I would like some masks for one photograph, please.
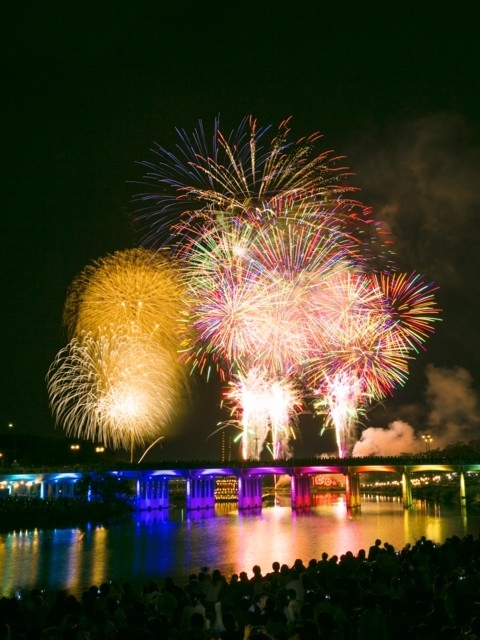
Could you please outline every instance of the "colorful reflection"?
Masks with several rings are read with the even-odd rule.
[[[377,536],[400,550],[407,542],[414,542],[424,535],[438,543],[453,535],[463,536],[470,532],[476,537],[480,528],[480,515],[455,506],[448,507],[416,501],[411,509],[405,511],[400,497],[373,496],[362,500],[362,508],[353,512],[346,509],[343,493],[330,492],[314,496],[314,504],[310,510],[291,512],[288,495],[280,496],[277,504],[255,511],[239,513],[235,505],[217,505],[214,515],[201,517],[179,508],[141,513],[132,521],[108,527],[92,527],[85,529],[34,530],[10,534],[0,534],[0,596],[10,596],[37,586],[52,594],[61,587],[80,597],[89,586],[111,580],[120,584],[127,580],[142,587],[151,578],[161,581],[168,575],[184,585],[190,573],[200,571],[201,567],[218,568],[226,575],[245,570],[250,576],[253,564],[259,564],[266,572],[274,561],[290,564],[298,557],[307,562],[312,558],[319,558],[324,551],[332,555],[367,548]]]

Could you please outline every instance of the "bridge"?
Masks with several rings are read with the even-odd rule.
[[[412,504],[412,477],[417,473],[433,472],[440,473],[453,473],[458,476],[460,505],[466,506],[466,474],[480,472],[480,455],[475,459],[465,459],[434,457],[407,457],[331,458],[295,459],[267,461],[181,461],[156,463],[155,466],[131,465],[114,469],[96,468],[77,470],[25,470],[19,469],[0,475],[0,494],[56,499],[77,496],[75,486],[82,479],[95,477],[100,478],[108,476],[133,482],[135,490],[135,505],[139,510],[168,508],[170,504],[170,481],[176,478],[186,481],[186,508],[190,510],[197,509],[213,509],[215,504],[215,486],[218,478],[230,477],[236,479],[238,510],[261,509],[263,500],[263,478],[271,476],[290,476],[291,509],[309,508],[311,504],[312,476],[323,474],[343,474],[345,481],[346,504],[348,508],[361,508],[360,478],[362,474],[391,473],[401,477],[403,508],[409,508]]]

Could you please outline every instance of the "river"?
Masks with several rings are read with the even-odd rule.
[[[188,575],[204,567],[220,569],[226,577],[244,570],[251,576],[253,565],[259,564],[264,572],[269,571],[274,560],[290,565],[299,557],[306,563],[312,558],[320,558],[322,552],[339,555],[349,550],[355,553],[362,548],[367,549],[377,537],[399,550],[408,542],[413,543],[423,535],[437,543],[443,543],[447,537],[480,534],[480,510],[416,500],[412,508],[404,510],[400,497],[363,496],[361,510],[349,511],[346,507],[343,493],[314,495],[314,505],[310,510],[295,512],[291,510],[288,496],[277,496],[276,503],[264,507],[260,513],[239,512],[234,504],[218,504],[214,513],[188,512],[179,507],[161,511],[141,512],[125,523],[106,526],[92,526],[82,529],[28,530],[0,535],[0,596],[10,596],[38,586],[51,593],[64,588],[78,597],[89,586],[111,580],[121,583],[127,580],[142,587],[150,577],[160,581],[170,575],[181,585],[186,584]]]

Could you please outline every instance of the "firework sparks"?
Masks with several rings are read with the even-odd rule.
[[[362,390],[361,379],[357,376],[349,376],[344,370],[336,373],[331,377],[325,374],[322,386],[318,391],[318,396],[313,405],[319,414],[325,413],[333,426],[335,433],[339,457],[344,457],[349,450],[359,418],[363,414],[366,405],[371,399],[365,396]]]
[[[243,119],[239,127],[226,136],[221,132],[218,118],[214,122],[211,144],[208,142],[202,121],[190,136],[185,130],[176,130],[180,139],[177,155],[158,145],[154,150],[156,161],[140,163],[148,170],[142,181],[150,190],[135,197],[145,206],[135,214],[136,223],[148,226],[144,244],[156,246],[171,234],[180,217],[197,219],[208,218],[211,209],[248,215],[257,208],[276,207],[277,201],[286,198],[331,203],[348,196],[357,189],[344,183],[350,172],[331,151],[317,151],[321,134],[315,133],[293,142],[289,140],[289,119],[281,123],[277,131],[269,141],[264,141],[271,127],[258,127],[256,120],[250,117]]]
[[[316,299],[318,322],[323,348],[313,350],[306,370],[307,385],[322,399],[316,403],[317,407],[326,407],[328,417],[335,428],[340,457],[350,454],[356,439],[355,429],[359,415],[363,413],[367,404],[391,394],[396,386],[405,383],[408,375],[408,346],[389,315],[382,292],[370,277],[360,272],[351,271],[334,273],[323,290],[319,291]]]
[[[182,390],[172,373],[171,354],[160,347],[157,342],[139,334],[133,341],[128,328],[122,332],[122,327],[116,327],[115,332],[94,337],[87,334],[80,339],[74,338],[57,355],[49,370],[47,377],[47,387],[56,423],[62,425],[67,435],[101,442],[113,449],[123,448],[130,451],[136,446],[143,446],[160,435],[171,419]]]
[[[433,293],[439,289],[431,283],[426,283],[419,274],[413,273],[409,274],[401,273],[386,274],[382,273],[373,275],[378,286],[382,291],[386,298],[390,314],[394,322],[398,323],[398,330],[411,349],[418,351],[418,347],[424,348],[423,343],[434,332],[434,322],[440,320],[439,316],[440,312]]]
[[[68,434],[100,441],[113,448],[132,448],[157,438],[176,413],[175,404],[188,393],[188,375],[178,356],[183,340],[187,340],[190,330],[187,323],[187,293],[176,265],[163,254],[155,254],[144,249],[133,249],[111,255],[86,268],[72,284],[65,306],[64,321],[70,336],[69,344],[60,351],[47,373],[47,383],[51,406],[58,425],[62,426]]]
[[[296,417],[302,404],[301,394],[292,379],[282,378],[272,379],[271,375],[266,371],[259,368],[252,368],[245,375],[240,373],[230,382],[229,388],[225,395],[225,405],[231,408],[232,415],[240,416],[234,421],[242,434],[242,459],[259,459],[263,448],[267,448],[274,459],[286,458],[291,455],[290,442],[295,436]]]

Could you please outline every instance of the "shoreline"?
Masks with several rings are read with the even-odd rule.
[[[128,500],[115,500],[90,502],[76,498],[62,498],[53,500],[19,497],[0,498],[0,532],[7,533],[30,529],[79,528],[91,525],[107,525],[133,516],[137,512]],[[457,486],[438,486],[429,485],[415,488],[412,493],[414,499],[449,505],[460,505],[460,494]],[[466,506],[476,511],[480,506],[480,487],[475,486],[467,488]],[[377,495],[402,498],[397,489],[391,491],[383,487],[381,491],[372,489],[362,490],[362,496]],[[182,498],[176,495],[169,508],[181,508],[183,504]],[[332,490],[315,490],[316,495],[328,495]],[[218,500],[219,504],[234,504],[234,500]],[[264,503],[273,497],[274,493],[264,496]],[[340,489],[336,488],[334,493],[344,493]]]

